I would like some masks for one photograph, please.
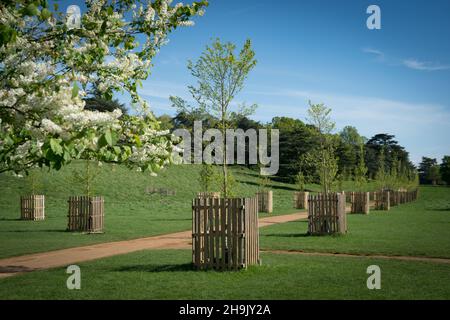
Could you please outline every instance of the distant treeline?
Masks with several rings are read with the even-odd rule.
[[[440,164],[438,164],[437,160],[434,158],[423,157],[418,169],[420,178],[420,182],[423,184],[431,184],[433,185],[444,184],[450,185],[450,156],[444,156]]]
[[[367,171],[367,178],[374,179],[380,167],[380,158],[384,163],[386,172],[396,172],[412,179],[417,171],[404,147],[397,142],[394,135],[383,133],[378,134],[368,139],[360,135],[355,127],[347,126],[338,133],[331,135],[334,142],[336,155],[338,159],[338,174],[342,179],[349,180],[353,179],[362,151]],[[316,128],[298,119],[286,117],[274,117],[270,123],[262,123],[237,114],[233,114],[228,124],[230,128],[251,129],[278,129],[280,133],[280,168],[276,178],[285,181],[294,182],[296,176],[300,171],[311,180],[316,180],[314,170],[304,163],[303,157],[317,145],[321,135]],[[158,117],[163,129],[171,129],[184,128],[192,131],[194,121],[203,120],[203,129],[219,127],[217,119],[196,109],[192,112],[180,111],[173,117],[166,115]]]
[[[421,184],[445,184],[450,185],[450,156],[444,156],[439,165],[436,158],[423,157],[417,169],[410,160],[408,152],[395,140],[395,136],[385,133],[380,133],[368,139],[360,135],[355,127],[346,126],[339,133],[332,135],[338,160],[338,176],[344,180],[353,180],[362,152],[367,170],[367,179],[376,179],[376,175],[384,164],[384,172],[410,179],[418,172]],[[248,117],[232,113],[228,124],[229,128],[254,129],[278,129],[280,133],[280,169],[276,178],[286,181],[293,182],[300,171],[308,178],[316,179],[313,169],[304,164],[303,157],[317,145],[320,135],[317,129],[301,120],[287,117],[274,117],[270,123],[262,123],[248,118]],[[175,116],[163,115],[158,118],[162,129],[171,129],[184,128],[192,131],[194,121],[203,120],[203,130],[210,128],[218,128],[219,124],[217,119],[199,109],[185,109],[179,109]],[[86,99],[86,109],[110,112],[119,107],[125,115],[128,109],[116,100],[108,101],[98,97]]]

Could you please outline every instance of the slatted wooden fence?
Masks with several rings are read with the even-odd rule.
[[[68,221],[68,231],[74,231],[94,233],[102,232],[104,224],[104,198],[99,196],[92,197],[84,196],[71,196],[68,201],[69,206]]]
[[[391,203],[390,198],[391,200],[391,192],[386,190],[384,191],[378,191],[374,192],[375,210],[382,210],[389,211],[390,209]]]
[[[345,234],[347,231],[347,223],[345,209],[345,194],[341,193],[331,193],[327,194],[310,195],[308,199],[308,233],[311,235],[338,234]]]
[[[259,242],[257,198],[233,198],[229,199],[219,198],[197,198],[192,200],[192,239],[193,265],[199,269],[236,270],[247,267],[249,265],[259,264]]]
[[[299,191],[301,192],[294,192],[293,203],[295,209],[308,209],[308,202],[309,192]]]
[[[258,202],[258,211],[261,212],[272,213],[273,211],[273,193],[270,189],[269,191],[260,191],[256,193],[256,197]]]
[[[21,207],[21,220],[45,220],[45,195],[27,195],[20,197]]]
[[[407,196],[407,202],[409,202],[416,201],[418,198],[418,189],[416,189],[412,191],[408,191]]]
[[[390,191],[390,204],[391,206],[395,206],[399,205],[400,202],[399,197],[399,191]]]
[[[369,214],[370,208],[370,197],[369,192],[350,192],[351,211],[349,212],[354,213],[358,213]]]

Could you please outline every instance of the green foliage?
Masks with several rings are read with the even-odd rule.
[[[326,107],[323,103],[321,104],[312,104],[310,100],[309,103],[308,116],[307,118],[308,122],[312,125],[323,135],[329,134],[334,130],[335,126],[335,122],[332,120],[330,115],[332,111],[331,108]],[[324,138],[326,137],[321,137]]]
[[[355,177],[354,179],[355,183],[356,191],[365,191],[365,187],[367,183],[367,175],[368,169],[365,164],[364,157],[364,147],[363,143],[360,143],[359,161],[357,166],[355,169]]]
[[[309,101],[308,118],[309,122],[316,128],[319,134],[319,145],[305,156],[305,160],[307,164],[315,169],[316,174],[319,178],[320,184],[322,187],[323,193],[327,193],[331,192],[338,170],[338,159],[335,153],[334,138],[330,135],[336,124],[331,119],[330,114],[332,110],[324,106],[324,104],[313,104]]]
[[[111,112],[117,109],[121,110],[122,114],[125,115],[129,112],[124,104],[119,102],[119,100],[115,99],[112,100],[104,98],[99,95],[97,95],[92,97],[85,99],[86,104],[85,105],[85,109],[87,110],[105,112]]]
[[[375,179],[380,190],[386,189],[388,186],[388,174],[386,170],[384,149],[382,149],[379,155],[378,162],[378,169],[376,174]]]
[[[84,160],[84,169],[80,170],[73,170],[73,174],[71,180],[83,190],[83,195],[88,196],[93,196],[95,191],[93,187],[95,180],[100,173],[100,164],[89,160]]]
[[[160,115],[162,116],[157,117],[158,122],[159,120],[159,125],[161,130],[169,130],[173,129],[174,126],[172,121],[172,117],[166,114]]]
[[[440,172],[442,180],[445,181],[448,186],[450,186],[450,156],[444,156],[442,160],[442,162],[440,166]]]
[[[271,188],[269,188],[271,181],[269,177],[267,176],[260,176],[258,181],[259,187],[259,191],[267,191]]]
[[[286,117],[274,117],[270,124],[270,128],[278,129],[280,134],[279,147],[279,151],[280,167],[277,176],[286,181],[295,182],[296,175],[299,171],[303,172],[305,176],[315,176],[315,170],[309,166],[302,166],[302,158],[318,144],[318,138],[317,131],[312,127],[299,120]]]
[[[304,165],[314,168],[318,182],[321,186],[323,193],[327,193],[331,192],[337,176],[338,170],[338,160],[335,154],[333,145],[329,145],[325,146],[316,148],[309,152],[303,157]]]
[[[343,174],[337,174],[336,177],[336,179],[334,183],[335,185],[335,190],[336,192],[340,192],[344,191],[344,186],[345,178]]]
[[[440,166],[438,165],[434,165],[429,168],[429,171],[426,177],[427,179],[431,181],[433,185],[439,184],[438,183],[441,178],[440,171]]]
[[[189,24],[194,16],[203,14],[208,1],[200,1],[183,4],[171,5],[171,1],[132,1],[128,0],[106,1],[86,1],[80,23],[76,28],[70,28],[67,23],[67,14],[55,3],[52,10],[48,9],[48,1],[8,0],[0,2],[0,12],[8,17],[0,21],[0,89],[8,93],[9,99],[4,108],[0,108],[0,140],[9,142],[0,144],[0,172],[12,171],[19,173],[35,166],[45,166],[58,170],[72,160],[82,158],[85,154],[81,149],[89,149],[90,159],[98,151],[97,158],[106,161],[133,164],[143,171],[166,162],[143,157],[141,152],[130,161],[130,150],[137,145],[139,139],[145,145],[153,145],[153,141],[145,141],[141,138],[135,139],[145,128],[154,130],[158,129],[147,107],[146,101],[140,97],[137,89],[150,74],[153,59],[165,41],[168,34],[180,26]],[[87,98],[87,110],[106,110],[118,107],[125,111],[117,101],[110,101],[114,93],[121,92],[130,96],[132,106],[139,108],[139,118],[148,118],[139,123],[138,128],[125,126],[135,121],[119,121],[117,113],[108,117],[98,117],[82,109],[83,104],[81,97],[101,92],[102,101],[96,98]],[[96,141],[104,135],[106,126],[113,130],[117,129],[117,134],[126,132],[117,146],[107,144],[109,148],[99,150],[93,147]],[[28,95],[33,97],[33,106],[29,105]]]
[[[25,179],[27,186],[27,190],[31,195],[35,195],[40,194],[41,190],[43,189],[42,174],[43,174],[42,169],[38,168],[33,168],[35,169],[29,170],[26,174]]]
[[[212,190],[213,185],[216,178],[216,174],[214,168],[211,164],[202,164],[201,167],[199,179],[200,186],[202,191],[207,192],[213,191]]]
[[[302,171],[299,171],[296,176],[295,183],[296,181],[296,186],[299,191],[303,191],[305,190],[306,178],[303,173]]]
[[[232,116],[230,105],[234,98],[243,88],[245,80],[250,72],[256,65],[255,53],[252,48],[250,40],[246,40],[245,44],[238,54],[235,53],[236,45],[229,42],[222,43],[218,38],[208,45],[205,49],[198,60],[195,63],[189,60],[188,67],[192,75],[197,81],[198,86],[189,86],[189,90],[193,98],[198,104],[198,108],[192,108],[182,99],[178,97],[171,97],[172,104],[180,111],[191,110],[199,110],[200,113],[207,113],[218,119],[218,125],[222,132],[223,138],[228,127],[229,127]],[[222,146],[223,162],[222,169],[223,193],[225,197],[229,196],[229,186],[226,159],[226,139],[224,138]],[[248,115],[254,112],[256,105],[247,106],[244,104],[239,107],[237,111],[234,111],[234,116],[239,115]]]
[[[385,170],[387,175],[389,174],[396,160],[400,161],[402,165],[408,168],[408,170],[413,170],[415,167],[409,159],[408,153],[394,138],[396,137],[393,135],[382,133],[384,134],[377,134],[370,138],[365,145],[365,161],[368,168],[368,175],[370,178],[374,178],[379,170],[379,163],[380,153],[383,152]]]

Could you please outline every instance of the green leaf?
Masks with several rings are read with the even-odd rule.
[[[23,9],[23,14],[27,16],[32,16],[40,14],[38,8],[32,3]]]
[[[105,132],[104,136],[106,141],[109,146],[112,146],[113,145],[113,141],[112,134],[110,129],[109,129]]]
[[[6,135],[6,138],[5,136],[4,141],[5,145],[10,146],[14,144],[14,140],[8,135]]]
[[[52,14],[51,13],[48,9],[44,8],[41,12],[41,18],[42,20],[46,20],[51,17]]]
[[[58,155],[62,155],[63,151],[63,150],[58,140],[53,138],[51,139],[50,140],[50,147],[54,154]]]
[[[79,88],[76,82],[75,82],[72,89],[72,98],[74,98],[78,96]]]
[[[120,147],[116,146],[113,147],[113,148],[116,154],[119,155],[121,154],[121,150]]]
[[[137,147],[141,147],[142,145],[142,143],[139,136],[138,135],[134,135],[134,139]]]

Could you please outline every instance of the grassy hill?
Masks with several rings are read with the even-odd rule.
[[[29,178],[20,178],[7,174],[0,174],[0,248],[0,258],[10,256],[102,242],[135,238],[191,229],[191,200],[201,188],[198,181],[200,165],[188,165],[172,166],[162,171],[155,178],[147,173],[133,171],[121,166],[104,165],[96,169],[97,173],[93,186],[94,194],[105,196],[105,234],[89,235],[66,232],[68,207],[67,202],[69,195],[83,195],[83,186],[73,180],[74,172],[84,171],[84,162],[75,162],[59,171],[35,170],[33,173],[41,186],[38,193],[46,195],[46,220],[37,222],[20,220],[20,195],[31,193]],[[242,196],[253,196],[258,189],[259,179],[257,172],[241,167],[233,167],[232,171],[236,182],[236,193]],[[274,192],[274,214],[283,214],[295,212],[292,206],[292,194],[295,186],[274,181],[270,186]],[[164,188],[177,192],[174,196],[146,193],[147,187]]]

